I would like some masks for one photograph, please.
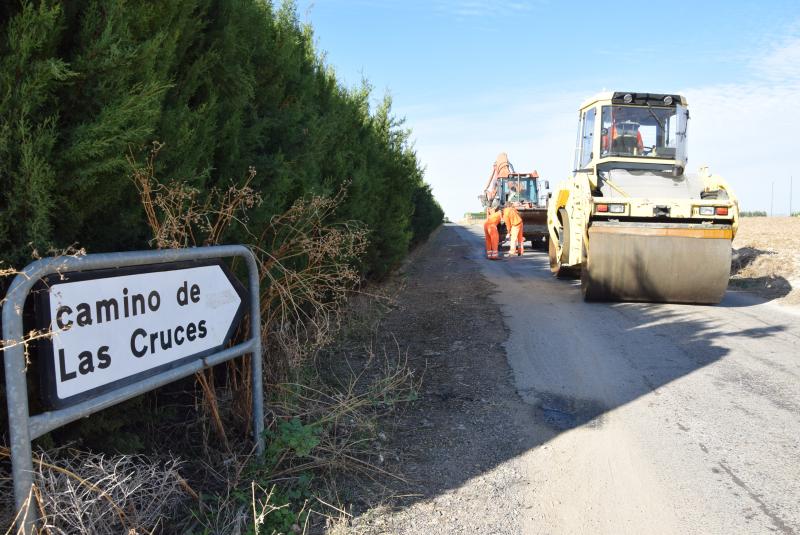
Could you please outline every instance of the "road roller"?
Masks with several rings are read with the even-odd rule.
[[[578,131],[572,175],[556,187],[548,207],[549,257],[551,270],[557,276],[579,276],[584,299],[716,304],[723,298],[728,283],[731,261],[731,243],[738,227],[738,202],[728,183],[702,166],[697,173],[686,173],[689,112],[686,99],[682,95],[626,92],[605,92],[588,99],[580,106]]]

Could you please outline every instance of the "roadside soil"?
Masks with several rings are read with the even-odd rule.
[[[743,217],[736,237],[733,242],[734,247],[730,286],[733,289],[743,289],[770,299],[780,299],[783,304],[800,304],[800,217]]]
[[[371,480],[346,481],[338,488],[339,498],[351,506],[354,516],[347,527],[339,525],[333,533],[386,534],[434,533],[509,534],[521,533],[521,514],[525,509],[526,483],[519,455],[527,449],[526,422],[533,418],[533,409],[518,396],[503,346],[507,333],[499,307],[490,300],[494,286],[480,274],[478,264],[472,261],[480,252],[460,238],[452,227],[444,226],[414,253],[394,281],[396,297],[392,308],[378,324],[384,346],[398,348],[408,357],[408,364],[422,379],[418,399],[404,410],[380,421],[380,458],[382,468],[400,477],[379,476]]]

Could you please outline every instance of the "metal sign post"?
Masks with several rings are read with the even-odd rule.
[[[18,510],[26,509],[18,522],[23,533],[33,533],[36,509],[30,504],[33,475],[31,441],[63,425],[207,368],[248,353],[252,354],[253,430],[257,453],[263,453],[263,402],[259,273],[255,257],[249,249],[240,245],[168,250],[97,254],[76,257],[56,257],[35,261],[16,276],[8,290],[2,312],[5,377],[15,501]],[[41,357],[45,403],[55,410],[29,416],[24,348],[23,307],[30,291],[44,284],[36,315],[54,335],[45,342]],[[224,347],[242,315],[245,301],[250,301],[250,338],[230,348]],[[241,257],[247,265],[249,296],[221,262],[220,258]]]

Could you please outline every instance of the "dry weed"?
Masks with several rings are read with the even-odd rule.
[[[163,184],[156,178],[155,162],[164,144],[154,141],[144,164],[140,164],[131,148],[127,158],[132,171],[131,178],[138,191],[153,237],[151,241],[157,248],[181,248],[219,244],[225,231],[229,229],[234,221],[246,228],[247,210],[262,203],[261,195],[249,186],[257,172],[251,166],[241,185],[232,184],[225,190],[214,188],[208,191],[202,191],[184,182],[174,180]]]
[[[111,456],[97,455],[71,450],[52,453],[38,452],[33,460],[35,466],[33,497],[29,504],[34,502],[40,519],[38,529],[40,533],[57,534],[89,533],[98,535],[123,533],[134,534],[150,533],[160,528],[164,519],[171,517],[184,507],[192,492],[178,471],[182,463],[173,458],[162,461],[154,461],[142,456],[121,455]],[[11,492],[3,493],[5,501],[11,502]],[[0,482],[10,490],[10,480]],[[8,451],[2,448],[0,455],[8,457]],[[13,519],[3,519],[10,526]],[[3,509],[14,511],[13,506]]]
[[[53,333],[51,327],[40,329],[33,329],[23,334],[23,338],[16,340],[6,340],[0,337],[0,351],[8,348],[15,347],[20,345],[24,346],[24,352],[26,367],[30,364],[30,355],[29,350],[31,342],[52,337]],[[4,262],[0,261],[0,311],[5,304],[7,299],[5,292],[13,279],[11,278],[20,275],[27,277],[24,271],[19,271],[12,267],[2,267]],[[62,249],[50,248],[47,252],[47,256],[53,257],[74,258],[83,256],[87,253],[84,248],[79,248],[74,244]],[[31,252],[31,256],[35,261],[42,258],[37,249],[33,248]],[[55,272],[62,276],[67,267],[62,267]],[[2,327],[2,322],[0,319],[0,327]]]
[[[154,140],[143,164],[139,162],[132,148],[127,157],[131,170],[131,179],[138,191],[153,238],[150,242],[158,248],[180,248],[215,245],[220,244],[225,233],[236,223],[246,230],[248,210],[262,203],[261,196],[249,186],[257,172],[251,166],[241,184],[231,184],[225,191],[215,188],[204,192],[184,182],[176,180],[163,183],[156,177],[156,160],[164,145]],[[196,373],[197,383],[200,387],[203,412],[210,416],[213,430],[227,454],[232,453],[222,416],[223,411],[214,382],[214,374],[209,371]],[[244,390],[230,390],[230,392],[240,392],[239,399],[246,398],[237,405],[244,411],[237,411],[240,417],[234,419],[249,431],[250,412],[249,359],[237,359],[226,364],[238,386],[244,386]],[[209,450],[207,442],[204,447]]]
[[[270,391],[284,401],[274,405],[267,427],[273,430],[277,422],[295,418],[333,430],[325,433],[310,459],[288,453],[276,462],[269,480],[294,477],[298,473],[336,467],[361,471],[381,471],[369,461],[353,431],[366,424],[378,398],[382,404],[393,396],[398,399],[403,396],[388,392],[404,388],[409,379],[404,368],[388,371],[383,380],[356,394],[364,377],[351,377],[343,391],[323,391],[295,379],[298,373],[320,349],[330,344],[343,323],[343,304],[362,280],[356,265],[367,249],[367,230],[355,222],[332,223],[336,210],[344,198],[346,184],[335,197],[299,199],[284,213],[272,217],[259,236],[252,237],[260,269],[262,338],[265,342],[265,377]],[[252,168],[242,184],[230,187],[223,195],[215,191],[201,199],[200,192],[182,182],[160,183],[155,176],[155,159],[163,145],[154,143],[145,163],[138,166],[131,152],[132,179],[139,191],[156,247],[179,247],[216,244],[233,224],[247,232],[247,211],[262,201],[249,186],[255,172]],[[246,449],[230,446],[223,422],[233,415],[247,428],[250,419],[251,377],[247,358],[227,363],[224,385],[215,385],[213,373],[198,374],[205,413],[220,440],[213,446],[206,440],[204,447],[208,459],[217,458],[220,444],[227,462],[222,471],[206,466],[220,491],[211,513],[205,506],[196,520],[209,532],[235,533],[264,515],[265,507],[247,509],[235,492],[245,484],[244,470],[252,460]],[[273,503],[269,492],[265,501],[257,499],[254,491],[252,504]]]
[[[315,197],[309,200],[298,200],[286,213],[273,217],[261,236],[255,249],[261,266],[263,338],[267,343],[269,361],[266,367],[268,380],[272,382],[285,380],[291,371],[298,368],[321,348],[329,344],[340,327],[342,306],[350,293],[360,282],[360,274],[354,266],[367,249],[367,230],[353,222],[334,224],[329,222],[344,196],[344,187],[335,198]]]
[[[309,455],[303,458],[288,457],[275,464],[272,477],[283,477],[312,470],[330,473],[336,471],[361,473],[368,476],[377,473],[401,479],[399,475],[389,473],[381,466],[384,462],[377,439],[376,420],[402,404],[417,399],[420,379],[408,365],[407,356],[398,348],[394,351],[382,350],[379,355],[370,348],[366,349],[366,361],[359,363],[357,372],[346,359],[339,367],[338,373],[331,369],[326,370],[327,378],[311,383],[282,383],[272,387],[283,395],[269,405],[273,417],[272,426],[277,422],[297,418],[322,430],[319,436],[319,443]]]
[[[316,197],[298,200],[285,213],[273,216],[260,236],[253,236],[253,248],[260,265],[262,336],[265,341],[265,377],[270,382],[285,380],[320,348],[330,343],[339,325],[341,305],[350,291],[360,282],[360,274],[353,266],[367,249],[367,230],[354,222],[330,223],[344,196],[346,186],[333,198]],[[132,150],[128,157],[132,172],[132,180],[138,189],[156,247],[181,247],[218,244],[226,232],[235,224],[247,233],[248,210],[261,203],[261,197],[249,186],[256,173],[252,166],[241,185],[231,185],[224,193],[217,190],[204,194],[185,183],[176,181],[161,183],[155,175],[155,160],[164,145],[154,142],[145,162],[139,165]],[[250,368],[246,358],[228,362],[225,389],[236,394],[232,398],[237,407],[238,422],[247,428],[250,420]],[[224,444],[228,444],[211,375],[197,376],[207,411],[212,415],[214,431]]]

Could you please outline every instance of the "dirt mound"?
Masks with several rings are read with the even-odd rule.
[[[740,227],[733,244],[734,248],[732,262],[730,287],[750,291],[771,299],[782,298],[783,303],[800,304],[800,218],[780,217],[748,217],[740,219]]]

